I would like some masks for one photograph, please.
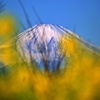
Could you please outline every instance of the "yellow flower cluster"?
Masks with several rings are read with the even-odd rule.
[[[0,48],[0,60],[4,65],[4,67],[0,69],[0,99],[3,100],[7,99],[10,100],[100,100],[100,53],[97,52],[92,49],[91,49],[78,40],[73,36],[64,36],[66,37],[62,37],[60,45],[61,49],[61,50],[64,54],[65,59],[65,63],[63,66],[61,71],[57,73],[49,73],[47,74],[42,72],[38,70],[36,65],[28,65],[24,62],[23,62],[18,53],[14,47],[10,47],[5,45],[3,48]],[[4,20],[5,23],[2,22],[4,26],[1,25],[2,29],[0,32],[8,35],[9,32],[12,33],[12,28],[14,28],[12,23],[10,27],[7,27]],[[9,22],[10,21],[6,22],[9,23]]]

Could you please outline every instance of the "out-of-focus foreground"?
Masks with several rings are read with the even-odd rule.
[[[60,39],[60,48],[63,55],[64,53],[64,62],[63,66],[60,70],[56,69],[57,70],[53,72],[43,71],[39,70],[36,64],[34,63],[27,64],[16,50],[16,46],[14,45],[10,46],[10,44],[2,46],[0,49],[0,99],[3,100],[100,100],[100,52],[88,47],[89,46],[85,45],[74,37],[75,36],[69,35],[71,36],[65,36]],[[0,33],[2,29],[1,28]]]

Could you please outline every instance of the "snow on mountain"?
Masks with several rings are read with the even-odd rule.
[[[63,56],[63,55],[61,51],[59,46],[60,40],[62,37],[67,36],[72,36],[79,41],[84,45],[90,50],[95,50],[96,53],[99,54],[100,48],[97,46],[95,46],[87,42],[83,39],[69,30],[63,27],[58,25],[46,24],[39,24],[41,25],[36,25],[31,28],[30,28],[18,35],[12,39],[10,40],[6,43],[0,46],[0,49],[10,47],[14,45],[15,45],[17,50],[20,55],[24,60],[25,62],[29,63],[34,62],[43,70],[45,70],[47,68],[47,70],[56,70],[59,66],[60,64],[60,67],[62,62]],[[48,67],[46,67],[47,65]]]

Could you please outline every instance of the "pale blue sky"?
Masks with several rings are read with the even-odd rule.
[[[78,35],[91,42],[95,44],[100,46],[100,0],[21,0],[26,10],[27,14],[29,17],[30,21],[32,25],[39,24],[39,22],[33,10],[32,9],[32,5],[35,8],[43,23],[59,24],[60,25],[64,26],[66,28],[70,29],[71,31],[75,31]],[[8,11],[15,15],[26,27],[27,28],[29,27],[26,20],[22,9],[18,1],[19,0],[2,0],[6,3],[5,10],[6,11]],[[24,29],[20,30],[23,31]]]

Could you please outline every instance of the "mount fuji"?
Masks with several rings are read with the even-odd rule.
[[[70,38],[71,37],[72,37],[80,43],[81,43],[81,45],[85,46],[88,51],[91,52],[95,52],[96,55],[100,55],[100,47],[94,45],[89,43],[82,38],[77,35],[71,31],[63,27],[58,25],[48,24],[39,24],[41,25],[36,25],[32,27],[21,33],[7,42],[1,45],[0,46],[0,50],[3,50],[11,47],[15,47],[17,52],[20,56],[21,59],[28,64],[33,63],[34,63],[40,68],[38,69],[44,70],[55,71],[57,69],[61,69],[63,65],[64,61],[63,62],[64,54],[61,52],[63,51],[60,47],[61,38],[66,37]],[[0,62],[2,62],[1,60]],[[66,48],[67,50],[67,47]]]

